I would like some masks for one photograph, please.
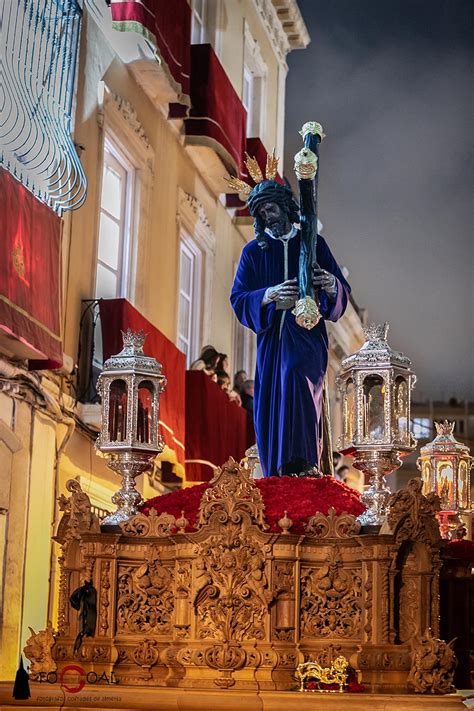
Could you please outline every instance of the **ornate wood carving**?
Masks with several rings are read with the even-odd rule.
[[[30,678],[37,679],[42,675],[56,670],[57,666],[52,656],[52,649],[55,643],[56,635],[50,622],[47,628],[36,633],[30,626],[29,628],[31,635],[26,642],[23,652],[30,662]]]
[[[333,507],[329,507],[327,516],[321,513],[317,513],[311,518],[305,526],[306,535],[318,538],[348,538],[357,535],[360,531],[361,527],[355,516],[345,513],[337,516],[336,511]]]
[[[158,549],[151,544],[144,563],[138,566],[123,565],[119,566],[118,577],[118,596],[116,616],[118,632],[167,634],[170,632],[174,605],[174,596],[172,590],[172,575],[170,569],[161,564]]]
[[[176,529],[176,522],[175,517],[169,514],[165,513],[158,515],[155,509],[151,509],[149,515],[140,513],[133,517],[128,521],[119,525],[125,535],[141,537],[167,537]]]
[[[322,637],[350,638],[359,635],[361,623],[361,591],[362,583],[360,571],[345,571],[338,545],[328,548],[328,554],[325,565],[318,569],[304,569],[301,581],[301,634]]]
[[[197,683],[208,688],[287,689],[292,685],[295,668],[304,660],[328,667],[341,655],[363,671],[362,681],[372,691],[405,690],[411,662],[411,645],[428,626],[437,631],[439,559],[437,531],[433,527],[437,501],[424,498],[416,482],[392,498],[391,523],[393,532],[380,536],[360,533],[354,517],[329,510],[327,515],[316,514],[309,522],[304,537],[284,532],[272,533],[265,526],[263,500],[248,471],[231,459],[219,471],[202,497],[196,531],[187,532],[185,517],[140,514],[115,533],[98,531],[86,496],[73,484],[74,501],[63,501],[64,515],[56,538],[62,545],[60,561],[59,636],[52,653],[59,668],[78,660],[73,654],[77,615],[69,615],[69,595],[88,577],[97,589],[98,615],[95,638],[85,638],[78,658],[85,670],[112,672],[119,683],[195,687]],[[423,652],[420,663],[414,661],[412,683],[439,686],[440,671],[421,668],[430,657]]]
[[[453,677],[457,662],[452,646],[455,640],[448,643],[433,637],[432,632],[428,629],[425,633],[413,647],[413,653],[412,664],[408,679],[408,687],[419,693],[449,693],[455,691],[453,684]]]
[[[220,524],[224,524],[229,521],[235,524],[241,523],[244,511],[251,520],[263,528],[267,528],[264,519],[264,506],[262,497],[258,488],[254,485],[249,472],[231,458],[221,469],[217,468],[214,477],[202,497],[199,510],[199,525],[202,526],[209,522],[213,513],[217,513]]]
[[[429,544],[437,544],[440,539],[439,526],[435,515],[440,509],[440,500],[436,494],[431,493],[426,496],[422,495],[422,479],[411,479],[405,488],[391,495],[389,502],[388,522],[394,534],[397,543],[401,543],[406,540],[419,540]]]

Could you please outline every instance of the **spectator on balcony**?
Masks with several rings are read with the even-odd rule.
[[[216,372],[220,372],[218,371],[225,372],[228,376],[229,370],[229,360],[227,354],[220,353],[219,356],[216,367]],[[230,375],[229,377],[229,383],[230,381]]]
[[[207,375],[212,376],[216,373],[218,361],[219,361],[220,355],[216,349],[212,346],[204,346],[201,352],[199,359],[195,360],[190,366],[190,370],[203,370]]]
[[[246,380],[243,384],[241,388],[241,395],[242,405],[247,412],[248,421],[253,423],[254,399],[254,380]]]
[[[237,403],[240,407],[242,404],[241,398],[239,393],[231,389],[231,380],[229,375],[225,371],[221,370],[216,372],[217,379],[217,383],[226,393],[231,401]]]
[[[236,392],[240,393],[241,388],[244,383],[244,382],[248,380],[248,375],[246,371],[244,370],[240,370],[235,373],[234,378],[234,384],[233,388]]]

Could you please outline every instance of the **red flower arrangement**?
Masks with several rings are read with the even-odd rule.
[[[265,507],[265,518],[271,532],[281,532],[278,522],[286,510],[293,523],[291,533],[304,534],[304,524],[317,512],[327,514],[330,507],[334,508],[337,515],[348,513],[358,517],[364,510],[364,505],[360,502],[360,493],[329,476],[318,478],[295,478],[294,477],[272,477],[256,480],[255,484],[260,489]],[[195,528],[201,497],[210,484],[205,483],[153,498],[145,502],[142,507],[143,513],[148,514],[153,507],[159,514],[165,512],[179,518],[183,512],[189,523],[186,530],[192,532]]]

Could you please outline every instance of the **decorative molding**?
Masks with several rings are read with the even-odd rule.
[[[117,94],[110,94],[111,99],[113,100],[121,114],[135,134],[143,143],[148,151],[150,148],[150,143],[142,124],[139,120],[136,112],[131,103]]]
[[[276,10],[278,17],[287,36],[290,46],[290,51],[294,49],[305,49],[311,40],[311,39],[296,0],[272,0],[272,3]]]
[[[290,50],[290,44],[278,15],[277,11],[270,0],[253,0],[253,3],[261,19],[265,30],[272,46],[280,62],[286,66],[286,56]]]
[[[178,191],[178,221],[183,224],[192,236],[196,237],[205,244],[202,245],[206,249],[211,250],[214,254],[216,246],[216,238],[201,202],[194,196],[179,188]]]
[[[244,54],[245,62],[251,71],[254,71],[255,76],[260,77],[266,76],[268,70],[267,65],[263,59],[259,43],[254,37],[251,32],[248,23],[244,21],[244,35],[245,49]]]

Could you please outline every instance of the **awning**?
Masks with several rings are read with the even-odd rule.
[[[210,44],[191,45],[191,108],[189,114],[184,120],[186,143],[210,147],[217,153],[228,170],[237,174],[241,172],[245,150],[246,132],[246,111],[239,97]],[[180,107],[170,104],[170,118],[180,117]]]
[[[112,25],[115,30],[122,32],[135,32],[145,37],[155,49],[163,67],[171,80],[182,104],[189,106],[190,80],[190,68],[191,8],[186,0],[119,0],[111,0]]]
[[[129,328],[135,331],[143,330],[147,335],[144,346],[145,353],[157,359],[163,366],[162,370],[167,379],[167,386],[160,398],[160,430],[167,447],[161,458],[174,464],[176,473],[183,476],[185,433],[185,355],[163,334],[125,299],[100,299],[99,304],[103,343],[103,357],[104,361],[112,355],[119,353],[122,349],[122,339],[121,332]]]
[[[49,208],[38,200],[6,170],[0,167],[0,221],[2,228],[0,243],[0,339],[2,349],[14,357],[28,360],[30,369],[52,369],[62,367],[62,341],[60,327],[60,266],[61,219]]]

